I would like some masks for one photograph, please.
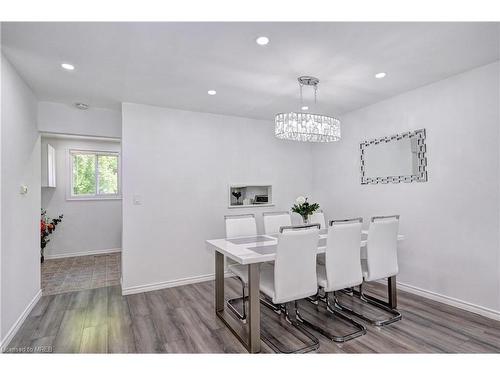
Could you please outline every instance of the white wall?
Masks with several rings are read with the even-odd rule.
[[[373,215],[401,213],[400,232],[406,235],[406,240],[401,244],[399,254],[400,273],[399,282],[500,312],[499,226],[499,63],[494,63],[404,94],[342,116],[342,141],[332,144],[316,145],[312,148],[314,170],[313,177],[314,196],[324,207],[328,218],[339,218],[363,216],[366,220]],[[429,181],[425,183],[374,185],[361,185],[359,167],[359,141],[426,127],[427,135]]]
[[[47,142],[56,149],[56,188],[42,187],[42,207],[47,210],[48,217],[57,217],[60,213],[64,214],[64,219],[53,233],[45,250],[45,255],[49,257],[75,255],[81,255],[109,250],[116,250],[121,248],[121,200],[116,199],[108,200],[66,200],[70,189],[70,169],[69,150],[74,149],[98,151],[111,151],[120,152],[120,144],[116,142],[94,141],[95,140],[57,138],[43,137],[41,142],[42,148],[42,164],[46,159]]]
[[[40,138],[38,134],[36,118],[37,108],[37,100],[29,88],[2,54],[1,59],[1,134],[1,208],[1,278],[1,314],[0,341],[4,342],[20,317],[40,291],[40,241],[39,232],[40,198]],[[28,185],[28,194],[20,195],[20,185]]]
[[[39,102],[38,107],[38,126],[40,131],[43,132],[93,136],[119,138],[121,137],[121,112],[108,109],[91,107],[87,110],[81,110],[67,104],[48,102]]]
[[[2,234],[3,225],[2,224],[2,193],[3,189],[2,188],[3,182],[2,178],[2,174],[0,171],[0,352],[3,348],[4,335],[3,332],[3,306],[2,301],[3,279],[3,273],[2,271],[3,267]],[[0,170],[2,166],[2,154],[3,146],[2,148],[3,118],[3,110],[2,112],[3,104],[2,94],[3,80],[2,67],[4,59],[1,50],[1,45],[0,48]],[[1,32],[2,28],[0,23],[0,42],[1,40]]]
[[[176,280],[214,274],[213,254],[206,250],[205,239],[224,237],[224,214],[255,212],[262,231],[261,213],[266,210],[288,210],[297,195],[308,194],[311,190],[311,167],[312,163],[309,144],[281,141],[274,137],[274,127],[272,122],[203,113],[190,112],[143,105],[124,103],[123,108],[122,160],[123,178],[123,287],[125,292],[149,284],[170,282]],[[228,185],[233,183],[272,184],[276,207],[252,209],[228,209]],[[133,205],[134,194],[142,200],[142,205]]]

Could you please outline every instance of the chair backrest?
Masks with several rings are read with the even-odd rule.
[[[257,235],[257,229],[256,222],[254,214],[243,214],[241,215],[225,215],[225,220],[226,238],[229,238],[245,236],[253,236]]]
[[[326,291],[330,292],[359,285],[363,282],[360,253],[361,234],[363,218],[355,218],[357,219],[337,220],[332,220],[329,224],[326,253],[325,254],[325,263],[327,283]]]
[[[316,223],[321,225],[321,229],[326,229],[326,222],[324,214],[322,210],[318,210],[310,216],[309,221],[309,223],[314,224]]]
[[[397,247],[397,241],[399,226],[399,214],[392,216],[386,216],[372,217],[368,231],[367,254],[367,270],[368,272],[367,281],[376,280],[396,275],[398,272]]]
[[[263,214],[264,230],[265,234],[274,234],[279,233],[281,227],[291,226],[291,217],[289,212],[285,211],[279,212],[264,212]]]
[[[279,233],[276,254],[274,272],[274,281],[275,295],[273,299],[273,303],[284,303],[304,298],[316,294],[317,287],[316,259],[319,237],[319,225],[315,224],[310,225],[292,226],[282,228]]]

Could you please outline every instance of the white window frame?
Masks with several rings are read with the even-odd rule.
[[[68,149],[68,161],[69,179],[67,196],[67,200],[110,200],[121,199],[121,157],[120,152],[116,151],[88,150],[76,149]],[[73,154],[86,154],[95,155],[95,170],[96,194],[84,194],[74,195],[73,174]],[[98,159],[99,155],[108,156],[117,156],[118,171],[117,180],[117,194],[99,194],[99,182]]]

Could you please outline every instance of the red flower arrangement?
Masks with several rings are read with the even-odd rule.
[[[41,238],[41,262],[44,263],[44,249],[50,240],[48,237],[55,229],[57,225],[61,222],[63,218],[62,214],[57,217],[59,218],[51,219],[46,216],[46,211],[42,209],[41,212],[40,228]]]

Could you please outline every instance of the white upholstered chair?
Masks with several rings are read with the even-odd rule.
[[[363,268],[363,276],[365,281],[372,281],[397,275],[399,271],[398,267],[397,250],[397,240],[399,228],[399,215],[396,216],[374,217],[371,220],[368,232],[367,253],[367,260],[362,262]]]
[[[322,210],[317,210],[316,212],[312,214],[309,218],[309,223],[313,224],[316,223],[320,224],[322,230],[327,228],[326,224],[326,220],[324,214]],[[318,264],[320,264],[324,265],[325,263],[325,255],[323,254],[318,254],[317,259]]]
[[[279,233],[281,227],[291,226],[292,225],[290,213],[286,211],[282,211],[278,212],[263,212],[264,234],[275,234]]]
[[[309,223],[313,224],[318,223],[316,224],[320,224],[322,230],[327,228],[324,214],[322,210],[318,210],[312,214],[309,218]]]
[[[401,319],[401,313],[394,307],[395,303],[390,302],[396,299],[396,293],[395,278],[398,273],[397,245],[399,226],[399,215],[383,216],[372,217],[368,231],[367,245],[366,252],[367,258],[361,261],[363,278],[363,281],[375,281],[387,278],[389,287],[388,293],[389,297],[389,302],[367,295],[363,292],[362,283],[358,291],[353,292],[362,299],[361,300],[385,311],[391,314],[391,318],[381,320],[371,319],[361,314],[348,309],[343,306],[345,310],[377,326],[383,326],[392,323]]]
[[[303,352],[317,349],[319,342],[317,338],[301,326],[297,319],[297,300],[317,294],[316,256],[319,237],[319,225],[315,224],[308,225],[281,227],[279,235],[274,266],[265,267],[261,268],[260,291],[271,299],[275,305],[284,305],[285,316],[288,321],[310,339],[311,343],[293,352]],[[284,353],[290,352],[272,337],[263,336],[263,340],[269,345],[278,351]],[[294,308],[290,312],[289,303],[294,303]]]
[[[240,215],[225,215],[225,222],[226,238],[230,238],[246,236],[257,236],[257,229],[256,222],[254,214],[244,214]]]
[[[244,237],[257,236],[257,228],[254,214],[244,214],[242,215],[228,215],[224,216],[225,222],[226,238]],[[233,273],[240,282],[242,286],[242,296],[228,300],[227,303],[228,308],[241,320],[246,321],[246,305],[245,301],[246,295],[246,288],[248,281],[248,271],[246,266],[233,263],[228,259],[228,270]],[[242,312],[238,311],[234,305],[238,300],[242,300]]]
[[[325,253],[325,264],[317,264],[317,271],[318,284],[320,288],[320,294],[324,294],[324,299],[322,299],[326,304],[327,310],[335,316],[340,318],[348,322],[356,328],[355,332],[345,335],[333,335],[322,327],[314,324],[302,318],[299,310],[299,319],[309,326],[328,338],[336,342],[343,342],[365,334],[366,330],[364,326],[358,323],[342,312],[338,307],[335,292],[343,289],[357,286],[361,284],[363,280],[360,255],[360,247],[362,224],[362,218],[339,220],[331,220],[328,228],[327,247]]]

